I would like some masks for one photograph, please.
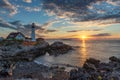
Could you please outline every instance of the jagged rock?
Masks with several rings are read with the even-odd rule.
[[[49,49],[48,52],[50,55],[57,55],[66,53],[70,50],[72,50],[72,47],[68,45],[63,43],[64,42],[53,42],[55,43],[51,44]]]
[[[0,64],[0,76],[3,77],[12,76],[12,71],[14,68],[14,61],[13,63],[9,61],[1,61]]]
[[[4,46],[0,47],[0,53],[1,51],[0,55],[5,59],[5,58],[9,59],[8,58],[20,59],[27,60],[31,60],[35,58],[36,57],[38,57],[42,55],[45,55],[47,51],[49,54],[54,54],[55,55],[67,53],[68,51],[72,49],[72,47],[61,42],[55,42],[51,45],[49,47],[49,43],[45,41],[43,41],[43,42],[33,46],[25,46],[17,44],[13,44],[8,46]]]
[[[74,80],[78,78],[78,75],[76,75],[78,71],[76,69],[72,69],[70,72],[70,80]]]
[[[13,76],[16,78],[23,78],[21,77],[26,78],[32,78],[35,74],[39,74],[37,75],[40,76],[40,72],[45,72],[49,70],[50,69],[46,66],[42,65],[38,65],[37,63],[33,62],[18,62],[17,64],[16,62],[16,67],[13,71],[14,76],[13,74]]]
[[[86,60],[85,63],[89,63],[95,65],[95,67],[98,67],[100,63],[100,60],[94,59],[95,58],[90,58]]]
[[[95,65],[89,63],[85,63],[83,66],[84,69],[92,71],[95,71],[96,69]]]
[[[59,48],[57,49],[62,48],[70,48],[72,47],[68,45],[63,43],[64,42],[55,41],[57,42],[55,42],[49,46],[52,48]]]
[[[115,62],[119,62],[120,64],[120,59],[116,58],[118,57],[113,56],[109,58],[109,60]]]
[[[64,42],[60,42],[58,41],[56,42],[55,42],[52,44],[51,45],[52,48],[61,47],[66,45],[62,43]]]
[[[0,73],[0,77],[5,77],[9,76],[8,71],[6,70],[1,70]]]
[[[69,80],[90,80],[88,78],[91,76],[83,69],[78,70],[74,69],[70,71],[70,76]]]
[[[106,63],[100,63],[98,68],[99,70],[108,71],[112,71],[113,69],[112,65],[111,67],[110,64]]]
[[[21,62],[25,61],[24,62],[28,61],[28,62],[32,61],[37,57],[42,56],[40,55],[45,55],[47,51],[49,54],[54,54],[54,52],[58,54],[62,54],[67,53],[70,49],[71,51],[72,47],[61,42],[57,42],[53,43],[50,47],[49,43],[44,41],[44,42],[38,44],[33,46],[25,46],[21,44],[14,44],[6,46],[4,46],[0,47],[0,62],[4,61],[8,61],[8,63],[6,63],[2,64],[8,67],[4,67],[0,65],[0,67],[2,67],[0,71],[0,75],[3,76],[3,75],[8,76],[13,74],[8,71],[12,71],[10,70],[14,68],[12,67],[13,68],[9,67],[14,63],[16,64],[17,62]],[[9,62],[13,62],[11,63],[8,65]],[[63,69],[64,68],[60,69],[63,70]]]
[[[75,69],[71,70],[70,75],[71,73],[69,80],[120,80],[120,66],[119,59],[115,57],[110,57],[111,62],[107,63],[100,63],[100,61],[92,58],[91,60],[91,58],[87,60],[86,61],[82,68],[81,68],[77,70],[73,70]],[[79,77],[77,77],[78,73],[81,73],[82,76],[79,75]]]
[[[11,61],[25,60],[30,61],[37,57],[42,56],[40,55],[45,55],[46,52],[49,46],[48,42],[44,42],[37,45],[33,46],[25,46],[16,44],[8,46],[2,46],[0,49],[0,53],[1,51],[0,56],[1,56],[0,60],[13,60]]]

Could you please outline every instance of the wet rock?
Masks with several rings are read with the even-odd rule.
[[[86,60],[85,63],[93,64],[95,67],[98,67],[100,63],[100,60],[94,59],[95,58],[90,58]]]
[[[13,71],[13,76],[15,79],[18,78],[37,78],[41,77],[41,72],[46,72],[50,69],[46,66],[42,65],[38,65],[37,63],[33,62],[18,62],[17,64],[16,62],[16,67]],[[39,80],[40,80],[40,79],[39,78]]]
[[[80,69],[78,70],[74,69],[70,71],[70,76],[69,80],[89,80],[90,74],[89,76],[89,72],[88,74],[84,69]]]
[[[113,56],[109,58],[109,60],[115,62],[119,62],[120,64],[120,59],[114,56]]]
[[[70,79],[68,80],[76,80],[78,77],[79,76],[75,74],[77,74],[77,70],[75,69],[74,69],[70,71]]]
[[[12,76],[12,71],[14,68],[14,64],[8,61],[1,61],[0,64],[0,77],[5,77]]]
[[[64,54],[73,49],[72,48],[72,47],[68,45],[63,43],[64,42],[53,42],[55,43],[51,44],[49,49],[48,52],[50,55],[55,55]]]
[[[31,78],[32,79],[33,78],[32,75],[28,74],[29,75],[23,75],[24,78]]]
[[[93,58],[90,58],[86,60],[83,66],[84,69],[88,71],[97,71],[95,70],[99,67],[100,61]]]
[[[35,45],[36,46],[30,46],[16,45],[16,44],[8,46],[3,46],[0,48],[1,54],[0,53],[1,57],[0,60],[4,60],[17,61],[15,62],[20,61],[31,61],[37,57],[44,55],[45,55],[46,52],[49,46],[48,42],[43,42],[43,43]]]
[[[86,62],[83,66],[84,69],[88,71],[95,71],[96,69],[96,68],[93,64],[87,63]]]
[[[31,61],[35,59],[35,58],[46,54],[46,52],[47,52],[52,55],[56,55],[68,53],[67,52],[72,49],[72,47],[61,42],[55,42],[51,45],[49,45],[49,43],[45,41],[43,41],[33,46],[25,46],[18,44],[13,44],[8,46],[4,46],[0,47],[0,50],[1,54],[0,54],[2,58],[0,58],[0,60],[4,59],[8,60],[23,61]]]
[[[5,77],[9,76],[8,71],[6,70],[1,70],[0,73],[0,77]]]
[[[100,63],[98,69],[98,70],[105,71],[109,71],[107,72],[113,71],[113,67],[111,66],[107,63]]]
[[[86,61],[82,68],[80,68],[77,70],[71,70],[70,72],[70,76],[69,80],[120,80],[120,66],[119,59],[115,57],[110,57],[110,62],[108,63],[100,63],[100,61],[95,59],[91,58],[87,60]],[[78,74],[79,72],[79,77],[77,76]]]

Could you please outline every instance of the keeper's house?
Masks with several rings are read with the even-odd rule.
[[[10,33],[7,37],[7,40],[25,40],[25,36],[20,32],[14,32]]]

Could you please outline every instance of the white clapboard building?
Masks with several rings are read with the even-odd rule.
[[[9,34],[7,38],[7,40],[25,40],[25,36],[20,32],[13,32]]]

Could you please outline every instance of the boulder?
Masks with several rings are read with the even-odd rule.
[[[64,54],[68,52],[70,50],[72,50],[72,47],[66,44],[65,44],[62,42],[56,41],[58,42],[53,42],[55,43],[51,44],[48,50],[48,53],[51,55],[55,55]]]
[[[2,58],[0,58],[0,60],[4,60],[2,59],[6,60],[19,61],[25,60],[26,62],[26,60],[29,61],[30,59],[30,61],[37,57],[42,56],[40,55],[45,55],[46,52],[49,46],[49,43],[47,42],[43,42],[43,43],[35,45],[36,46],[30,46],[16,45],[16,44],[8,46],[2,46],[0,49],[1,54],[0,54]]]
[[[112,66],[108,63],[100,63],[98,69],[98,70],[103,71],[108,71],[108,72],[113,70],[114,67]]]
[[[78,75],[75,75],[79,72],[75,69],[72,69],[70,72],[70,80],[76,80],[78,77]]]
[[[0,73],[0,77],[5,77],[9,76],[7,69],[3,70],[1,70]]]
[[[14,63],[12,63],[9,61],[1,61],[0,64],[0,76],[3,77],[12,76],[12,71],[14,68]]]
[[[17,64],[16,62],[16,67],[13,71],[13,77],[16,78],[36,78],[39,77],[37,78],[41,77],[41,72],[47,72],[49,69],[49,67],[42,65],[38,65],[37,63],[33,62],[18,62]],[[39,78],[39,80],[40,80],[40,79]],[[42,80],[42,79],[41,78],[41,80]]]
[[[109,60],[115,62],[119,62],[120,64],[120,59],[114,56],[113,56],[109,58]]]
[[[85,63],[83,66],[84,69],[88,71],[95,71],[96,69],[95,65],[89,63]]]
[[[98,67],[100,63],[100,60],[94,59],[95,58],[90,58],[86,60],[85,63],[93,64],[95,67]]]
[[[55,42],[49,46],[52,48],[72,48],[72,47],[68,45],[63,43],[64,42],[55,41],[57,42]]]

